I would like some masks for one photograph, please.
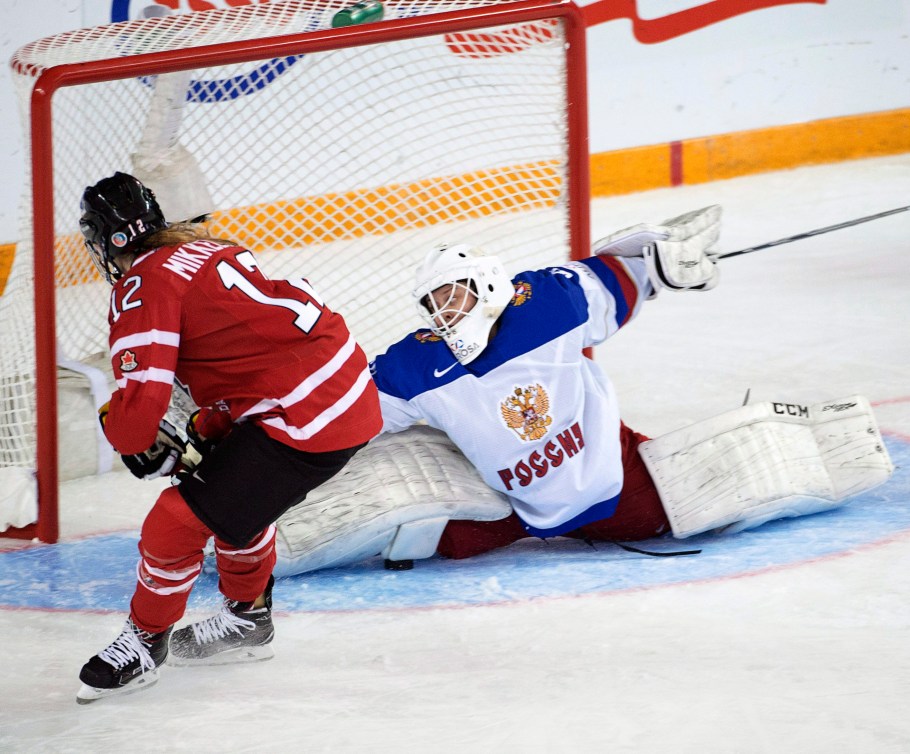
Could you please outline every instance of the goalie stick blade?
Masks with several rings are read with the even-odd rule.
[[[83,683],[76,695],[76,702],[81,705],[89,704],[101,699],[117,695],[122,696],[146,690],[156,684],[159,679],[159,673],[157,669],[141,675],[126,685],[107,689],[93,687]]]

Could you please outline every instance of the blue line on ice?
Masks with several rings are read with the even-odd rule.
[[[644,549],[663,551],[702,548],[700,556],[656,558],[626,552],[611,544],[597,543],[595,550],[582,542],[560,538],[548,541],[527,539],[505,549],[459,562],[435,558],[417,562],[413,571],[387,572],[378,557],[356,565],[280,579],[275,590],[276,611],[334,611],[478,605],[550,597],[611,592],[743,575],[772,567],[790,565],[840,553],[910,530],[910,444],[891,438],[886,442],[897,470],[888,484],[861,496],[834,512],[775,522],[739,535],[705,535],[682,541],[665,538],[638,544]],[[74,542],[0,553],[0,607],[126,612],[134,584],[138,534],[98,536]],[[191,596],[189,610],[218,605],[217,576],[208,563]]]

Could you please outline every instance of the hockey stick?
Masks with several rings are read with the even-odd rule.
[[[910,210],[910,206],[906,206],[855,219],[834,225],[805,232],[752,247],[732,252],[725,253],[718,255],[716,259],[725,259],[792,242],[863,223]]]

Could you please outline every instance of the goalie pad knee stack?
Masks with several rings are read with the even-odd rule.
[[[639,450],[654,481],[676,537],[681,538],[724,527],[727,532],[753,528],[768,521],[829,510],[841,506],[847,498],[887,481],[894,469],[878,429],[869,402],[859,395],[847,398],[810,405],[770,402],[745,406],[641,444]]]
[[[275,576],[284,576],[348,564],[378,555],[393,561],[415,560],[433,556],[446,523],[452,519],[497,520],[511,515],[512,509],[505,496],[487,486],[473,467],[444,433],[426,426],[416,426],[402,432],[381,434],[355,455],[342,471],[309,494],[305,500],[282,515],[277,522]]]

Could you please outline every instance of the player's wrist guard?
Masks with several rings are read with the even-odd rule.
[[[109,411],[110,407],[110,401],[108,401],[98,409],[99,419],[103,430],[105,425]]]
[[[199,455],[203,459],[209,455],[224,437],[229,433],[232,426],[229,413],[221,410],[214,411],[210,409],[198,409],[191,414],[187,421],[186,428],[186,433],[188,441],[192,447]]]

